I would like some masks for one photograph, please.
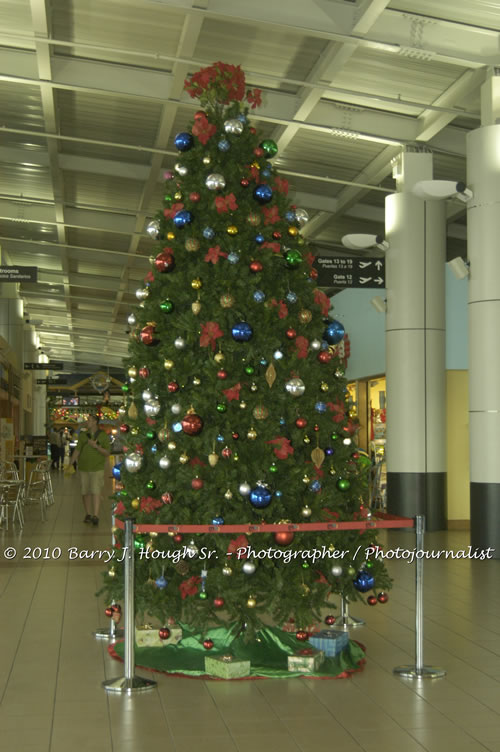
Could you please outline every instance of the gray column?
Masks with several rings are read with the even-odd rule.
[[[391,246],[386,255],[387,314],[386,319],[387,439],[387,487],[389,512],[405,516],[426,515],[428,530],[444,529],[446,525],[445,344],[445,274],[446,240],[445,207],[443,201],[424,201],[410,192],[417,181],[432,179],[432,155],[423,151],[409,150],[401,155],[396,167],[397,193],[386,198],[386,238]]]
[[[467,205],[468,256],[470,263],[469,298],[469,392],[471,545],[482,549],[495,548],[494,558],[500,558],[500,250],[500,124],[500,77],[492,73],[482,88],[481,97],[482,126],[467,136],[467,182],[474,195]]]

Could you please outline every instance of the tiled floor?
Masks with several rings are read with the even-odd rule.
[[[400,560],[390,563],[395,585],[388,604],[372,608],[357,603],[351,611],[368,622],[353,635],[367,646],[367,666],[350,680],[324,681],[299,679],[238,682],[209,682],[155,675],[159,688],[133,697],[108,694],[101,688],[102,679],[123,675],[123,666],[108,657],[106,642],[93,639],[92,631],[106,623],[103,603],[95,599],[103,566],[94,562],[68,561],[67,548],[97,549],[109,546],[109,527],[103,522],[97,530],[82,524],[83,513],[76,478],[58,479],[55,484],[57,499],[45,523],[39,522],[36,506],[28,510],[25,532],[0,532],[0,749],[27,752],[112,752],[237,752],[313,752],[334,749],[344,752],[376,752],[409,751],[500,752],[500,561],[436,560],[425,565],[425,663],[444,666],[449,674],[445,679],[427,682],[402,680],[392,675],[393,666],[414,662],[414,567]],[[427,534],[426,549],[461,549],[468,545],[467,533]],[[59,560],[31,560],[22,558],[26,547],[62,548]],[[413,534],[392,532],[386,535],[387,548],[415,546]],[[18,548],[17,559],[7,562],[2,554],[9,545]]]

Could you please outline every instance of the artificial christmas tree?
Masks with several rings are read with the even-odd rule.
[[[247,89],[240,68],[218,63],[192,76],[185,86],[203,105],[190,128],[174,138],[180,156],[173,171],[166,172],[164,207],[147,229],[158,242],[152,268],[137,296],[142,303],[128,319],[132,328],[122,432],[127,445],[115,510],[116,518],[134,517],[138,524],[216,525],[363,520],[370,514],[365,504],[367,480],[366,458],[355,450],[355,427],[348,414],[344,371],[334,348],[343,337],[343,325],[329,318],[330,300],[315,284],[314,257],[299,232],[307,220],[306,212],[290,204],[287,183],[271,165],[278,148],[271,139],[261,139],[249,122],[247,102],[253,107],[260,103],[260,91]],[[375,543],[375,530],[295,533],[285,526],[283,532],[255,534],[143,535],[136,538],[136,610],[166,624],[169,618],[203,632],[215,624],[238,624],[249,640],[265,622],[281,626],[293,619],[299,640],[307,639],[305,628],[334,607],[335,594],[354,600],[370,590],[386,590],[390,583],[381,561],[364,555]],[[117,601],[123,593],[118,560],[105,576],[105,590]]]

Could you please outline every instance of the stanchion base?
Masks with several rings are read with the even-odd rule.
[[[350,616],[348,616],[343,618],[341,622],[335,625],[335,629],[343,630],[346,631],[353,628],[361,627],[365,625],[365,621],[362,619]]]
[[[109,627],[107,628],[99,628],[93,633],[96,639],[108,639],[114,641],[118,639],[122,639],[124,636],[124,628],[115,628],[114,634],[111,634]]]
[[[418,679],[431,679],[442,678],[446,676],[446,672],[443,668],[425,666],[419,669],[415,666],[399,666],[393,669],[393,673],[403,678]]]
[[[109,692],[113,692],[131,695],[140,692],[155,688],[158,682],[137,676],[133,676],[132,678],[121,677],[104,681],[102,685],[105,690]]]

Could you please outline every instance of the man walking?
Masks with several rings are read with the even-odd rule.
[[[77,446],[69,462],[75,466],[78,460],[81,483],[83,503],[86,515],[84,519],[84,523],[91,523],[96,527],[99,522],[100,497],[104,483],[104,471],[106,460],[110,452],[110,443],[109,438],[105,431],[99,428],[99,420],[96,416],[92,415],[88,417],[87,429],[80,432]]]

